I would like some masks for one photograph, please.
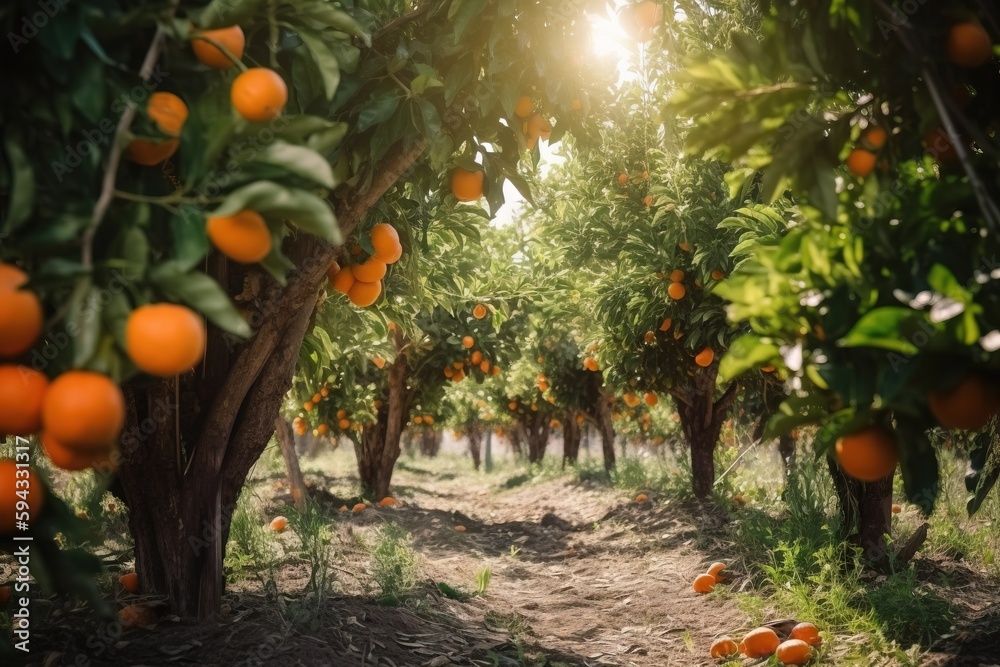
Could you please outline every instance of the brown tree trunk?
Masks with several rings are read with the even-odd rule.
[[[786,477],[794,471],[796,464],[796,439],[791,435],[780,435],[778,442],[778,449],[781,456]]]
[[[682,429],[690,451],[692,472],[692,485],[695,496],[701,500],[711,495],[715,480],[714,454],[727,410],[735,399],[738,387],[733,381],[717,402],[714,397],[718,365],[716,363],[697,372],[689,386],[671,392],[680,416]]]
[[[863,482],[846,475],[832,457],[828,462],[838,496],[842,521],[840,537],[861,547],[863,559],[873,568],[884,569],[889,563],[889,551],[886,537],[891,535],[891,517],[893,474],[875,482]]]
[[[468,446],[475,470],[479,471],[481,466],[482,454],[482,433],[478,425],[474,422],[470,421],[467,425],[466,430],[466,437],[468,442]]]
[[[300,512],[305,509],[306,491],[297,453],[295,449],[294,434],[291,424],[284,417],[280,416],[275,419],[276,435],[283,457],[287,473],[290,488],[295,508]]]
[[[609,472],[615,468],[616,460],[614,445],[615,435],[610,400],[610,395],[603,387],[599,392],[595,410],[601,439],[605,470]]]
[[[365,495],[377,502],[388,496],[394,466],[401,452],[400,441],[410,408],[412,393],[406,386],[410,371],[408,363],[408,342],[403,340],[401,332],[397,327],[394,336],[397,357],[392,364],[386,366],[388,393],[387,399],[379,410],[376,422],[373,426],[366,428],[361,437],[355,444],[359,475]]]
[[[549,419],[541,412],[534,412],[529,416],[524,425],[527,437],[528,453],[528,459],[529,463],[538,463],[543,460],[547,448],[550,430],[550,426]]]
[[[578,412],[572,410],[567,414],[565,425],[563,431],[563,468],[567,465],[576,465],[578,461],[581,441],[581,431],[580,426],[577,422],[577,418]]]
[[[523,458],[524,454],[524,443],[526,439],[526,435],[524,427],[519,421],[510,428],[508,435],[511,448],[517,458]]]
[[[118,474],[121,490],[130,511],[129,526],[135,542],[137,568],[142,594],[167,594],[173,612],[182,616],[210,617],[220,612],[224,580],[223,559],[231,516],[247,476],[274,433],[275,418],[291,383],[300,349],[316,305],[316,298],[338,249],[314,237],[299,235],[290,241],[285,251],[296,266],[284,288],[256,272],[239,267],[231,270],[220,254],[210,255],[209,273],[245,307],[255,333],[245,344],[211,327],[204,364],[184,377],[152,381],[141,379],[127,385],[128,419],[122,438]],[[374,179],[362,189],[346,188],[337,192],[336,208],[342,234],[347,237],[379,199],[422,154],[426,145],[422,141],[393,147]]]
[[[430,428],[424,428],[421,433],[421,437],[420,450],[423,455],[431,458],[436,457],[440,450],[441,438],[441,432]]]

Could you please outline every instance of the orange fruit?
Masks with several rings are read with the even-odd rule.
[[[709,574],[701,574],[694,580],[693,587],[693,591],[700,593],[707,593],[712,591],[716,584],[715,577]]]
[[[227,69],[235,65],[232,59],[208,40],[221,45],[238,60],[242,58],[245,46],[245,35],[240,26],[236,25],[223,28],[199,32],[197,37],[192,38],[192,49],[197,59],[203,64],[215,69]]]
[[[780,644],[776,650],[776,655],[779,661],[785,665],[805,665],[812,657],[812,648],[805,642],[798,639],[791,639]]]
[[[79,471],[109,464],[114,446],[89,450],[68,448],[47,433],[43,432],[40,438],[42,447],[53,466],[63,470],[72,471]]]
[[[381,280],[385,276],[387,269],[387,265],[376,257],[372,256],[362,264],[352,264],[351,269],[357,281],[369,283],[375,283]]]
[[[446,366],[444,369],[444,373],[445,377],[449,378],[453,377],[454,373],[454,369],[450,366]]]
[[[471,349],[475,344],[475,339],[471,336],[468,335],[463,337],[462,342],[463,346],[467,349]]]
[[[628,175],[626,173],[622,173],[618,176],[617,180],[620,185],[624,185],[628,183],[629,179]]]
[[[684,298],[686,294],[686,290],[685,286],[681,283],[677,282],[673,282],[668,288],[667,292],[670,297],[675,300],[679,300]]]
[[[464,380],[466,376],[463,370],[457,370],[452,377],[453,382],[460,382]]]
[[[51,383],[43,404],[43,426],[47,435],[71,450],[105,450],[117,441],[125,420],[125,401],[119,386],[107,376],[89,371],[69,371],[59,376]]]
[[[473,310],[473,314],[476,319],[482,319],[487,316],[488,310],[485,305],[481,304],[477,304]]]
[[[658,404],[658,397],[655,393],[647,392],[644,396],[644,401],[646,405],[652,407]]]
[[[273,119],[280,114],[288,100],[288,92],[286,83],[279,74],[268,68],[259,67],[246,70],[236,77],[231,86],[230,97],[233,107],[244,119],[254,122],[265,122]]]
[[[571,110],[576,111],[582,110],[583,105],[580,99],[575,99],[571,101],[570,106]]]
[[[0,291],[8,291],[15,290],[28,282],[28,275],[16,266],[10,264],[0,263]]]
[[[413,423],[419,425],[423,423],[423,417],[421,416],[417,416],[413,418]]]
[[[329,432],[329,426],[324,423],[317,426],[316,432],[317,430],[317,435],[322,436],[326,436]]]
[[[850,172],[856,176],[862,178],[868,176],[873,170],[876,164],[877,158],[876,154],[866,149],[855,148],[850,153],[846,159],[845,164]]]
[[[945,51],[948,61],[957,66],[968,68],[975,68],[989,60],[993,52],[993,46],[990,36],[982,26],[975,22],[969,21],[952,26],[948,34],[945,47]]]
[[[466,527],[462,525],[456,525],[453,529],[457,532],[466,532]]]
[[[645,494],[638,494],[635,499],[636,504],[637,503],[643,503],[648,501],[649,499],[647,495]]]
[[[0,357],[16,357],[30,349],[42,334],[44,322],[42,304],[33,291],[17,289],[27,281],[27,276],[10,266],[0,277],[0,328]]]
[[[902,508],[901,505],[897,504],[892,504],[891,510],[893,514],[898,514],[902,512]]]
[[[894,434],[885,428],[873,426],[843,437],[835,445],[838,462],[846,473],[863,481],[875,481],[886,477],[894,472],[898,461],[898,455]]]
[[[375,303],[381,294],[382,288],[381,282],[369,282],[356,281],[349,290],[348,297],[353,304],[358,307],[368,307]]]
[[[663,18],[663,7],[658,3],[651,0],[647,0],[637,5],[634,10],[634,14],[635,20],[641,30],[651,30],[662,22]]]
[[[692,248],[693,247],[689,244],[685,242],[682,242],[678,244],[678,246],[682,251],[686,252],[690,252]]]
[[[535,140],[540,139],[547,140],[551,137],[552,128],[549,120],[540,114],[535,114],[527,121],[527,135],[530,139]]]
[[[264,219],[259,213],[251,210],[245,210],[231,216],[217,216],[208,219],[206,230],[208,236],[217,249],[230,259],[243,264],[250,264],[262,261],[272,250],[272,237]]]
[[[599,367],[597,360],[592,357],[588,357],[584,359],[583,365],[586,370],[593,371],[597,371]]]
[[[142,139],[135,139],[130,142],[125,151],[125,156],[130,160],[144,166],[152,166],[160,163],[172,156],[180,145],[176,137],[180,136],[183,127],[189,115],[189,110],[181,98],[169,92],[155,92],[150,95],[146,109],[147,115],[161,133],[173,138],[158,143]]]
[[[350,420],[345,418],[341,418],[338,422],[338,427],[342,430],[347,430],[350,428],[351,424]]]
[[[932,157],[940,164],[945,165],[955,162],[958,158],[958,154],[951,136],[943,127],[937,126],[928,131],[924,138],[924,143]]]
[[[479,200],[483,195],[485,174],[482,170],[470,171],[459,167],[453,170],[451,177],[451,188],[453,196],[460,202],[471,202]]]
[[[125,607],[118,611],[118,618],[121,625],[126,629],[137,627],[145,627],[157,625],[158,620],[157,615],[153,609],[147,605],[143,604],[134,604]]]
[[[374,256],[386,264],[393,264],[401,258],[402,252],[402,246],[399,240],[398,233],[393,226],[388,223],[379,223],[373,227],[370,233],[370,240],[375,251]]]
[[[771,373],[775,371],[776,367],[773,365],[766,365],[761,367],[761,371],[765,373]]]
[[[769,628],[758,628],[748,633],[741,644],[740,649],[747,657],[754,658],[758,658],[771,656],[777,649],[780,644],[780,641],[775,631]]]
[[[0,365],[0,435],[28,436],[38,432],[42,427],[42,406],[49,384],[48,377],[26,366],[10,365]]]
[[[317,393],[313,395],[311,400],[314,404],[317,403],[321,402],[322,398],[321,394],[317,392]]]
[[[525,118],[530,117],[535,108],[534,101],[529,97],[525,96],[521,96],[516,103],[514,111],[515,115],[520,118]]]
[[[386,361],[384,357],[376,356],[372,358],[373,364],[380,370],[384,368]]]
[[[817,646],[821,644],[822,640],[820,636],[817,627],[811,623],[803,622],[795,626],[790,633],[790,638],[800,640],[812,646]]]
[[[433,425],[435,422],[435,420],[433,416],[425,416],[424,419],[425,424],[429,425]]]
[[[710,657],[718,659],[725,658],[729,658],[737,656],[739,652],[738,647],[735,641],[728,637],[717,639],[712,645],[710,651]]]
[[[288,519],[282,516],[278,516],[273,519],[269,524],[271,529],[275,532],[283,532],[287,528],[288,524]]]
[[[26,533],[18,529],[16,523],[16,514],[26,511],[30,522],[40,513],[45,503],[45,490],[39,475],[31,468],[19,469],[14,460],[4,459],[0,461],[0,536],[21,535]],[[28,506],[27,510],[19,510],[17,504],[25,500]]]
[[[862,136],[862,142],[875,151],[882,149],[887,141],[888,135],[887,131],[883,128],[875,126],[877,127],[872,127]]]
[[[306,412],[310,412],[314,409],[315,405],[312,401],[307,401],[303,403],[303,410]]]
[[[672,324],[672,318],[665,318],[659,327],[660,331],[664,332],[669,330]]]
[[[460,361],[458,361],[453,363],[453,366],[455,370],[463,370],[464,368],[464,362]]]
[[[655,333],[651,331],[647,331],[644,335],[644,341],[648,344],[652,344],[655,340]]]
[[[341,409],[337,411],[336,416],[338,419],[342,419],[347,418],[348,414],[346,410]]]
[[[331,284],[333,289],[344,294],[348,294],[356,281],[354,274],[350,267],[345,267],[338,270],[331,278]]]
[[[726,567],[724,563],[716,562],[711,565],[707,571],[707,574],[712,575],[718,583],[724,579],[722,573]]]
[[[143,306],[134,310],[128,318],[125,331],[126,347],[129,357],[137,367],[148,374],[167,377],[184,373],[192,369],[204,357],[207,338],[206,328],[201,318],[188,308],[176,304],[161,303]]]
[[[492,374],[492,375],[497,376],[502,372],[500,367],[497,365],[493,365],[491,370]]]
[[[353,512],[358,513],[363,511],[367,509],[366,505],[363,503],[359,503],[353,506],[352,510]]]
[[[139,589],[139,582],[137,573],[133,572],[124,574],[119,577],[119,582],[126,591],[133,594],[137,593]]]
[[[713,350],[709,347],[705,347],[695,358],[696,364],[701,367],[708,367],[714,361],[715,355]]]
[[[928,396],[928,404],[933,415],[943,427],[955,429],[981,430],[1000,408],[1000,393],[995,386],[976,374],[968,374],[951,390],[933,391]]]
[[[717,269],[712,271],[711,276],[713,280],[719,281],[725,279],[725,273],[722,271]]]
[[[669,278],[672,282],[677,283],[682,282],[685,277],[685,272],[679,269],[675,269],[670,273]]]
[[[652,195],[646,195],[642,200],[643,205],[648,208],[652,206],[654,202],[654,199]]]
[[[472,365],[477,365],[481,363],[483,359],[483,356],[481,352],[477,350],[477,351],[473,352],[470,359]]]

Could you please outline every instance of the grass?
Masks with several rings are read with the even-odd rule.
[[[259,500],[248,486],[243,489],[230,521],[230,540],[227,549],[224,566],[230,579],[235,580],[252,574],[258,577],[267,593],[275,593],[274,570],[278,560],[278,556],[273,539],[273,533],[267,526],[267,520]]]
[[[418,560],[417,554],[411,544],[412,538],[402,527],[390,521],[377,530],[375,545],[371,552],[371,576],[378,593],[379,603],[393,606],[401,604],[416,591],[419,579]]]

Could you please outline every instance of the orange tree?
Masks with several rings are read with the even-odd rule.
[[[22,33],[36,8],[20,3],[0,17],[6,32],[18,38],[5,68],[12,73],[0,112],[4,130],[0,180],[3,197],[0,260],[26,273],[4,269],[0,356],[56,379],[45,400],[53,406],[43,425],[50,452],[78,467],[110,458],[118,441],[116,490],[128,503],[141,591],[167,594],[175,613],[209,615],[219,610],[228,520],[246,475],[270,437],[338,242],[368,220],[379,199],[403,176],[449,172],[452,158],[473,175],[458,172],[459,196],[475,200],[482,190],[494,211],[502,201],[502,180],[513,177],[521,148],[533,136],[583,129],[589,100],[567,55],[584,51],[586,32],[577,7],[557,12],[533,2],[446,1],[432,2],[275,2],[264,13],[253,0],[202,3],[175,1],[135,8],[100,2],[71,3],[32,35]],[[516,115],[519,97],[529,92],[540,117],[527,129]],[[68,397],[85,395],[99,402],[68,419]],[[146,304],[183,305],[139,311]],[[482,177],[470,159],[482,155]],[[84,423],[80,432],[59,426]],[[124,396],[113,387],[126,380]],[[37,432],[32,423],[16,431]]]
[[[672,98],[672,111],[695,118],[687,146],[693,153],[708,150],[740,163],[744,176],[760,169],[765,198],[791,189],[800,205],[795,225],[783,237],[763,239],[720,294],[733,301],[733,319],[750,323],[754,332],[735,344],[726,371],[732,375],[759,364],[780,364],[787,371],[793,392],[771,424],[775,432],[803,423],[820,423],[817,449],[834,455],[844,471],[864,484],[860,540],[870,558],[884,559],[892,477],[899,462],[907,497],[927,512],[933,508],[939,486],[937,456],[930,434],[933,428],[980,430],[1000,407],[996,377],[1000,313],[996,275],[998,200],[987,186],[998,174],[998,143],[990,131],[998,113],[991,94],[999,75],[992,48],[1000,15],[984,3],[829,2],[817,0],[793,8],[780,3],[758,3],[766,17],[760,41],[740,40],[730,52],[696,63],[679,77],[684,88]],[[996,476],[990,473],[973,477],[973,510]],[[975,463],[983,465],[992,438],[980,438]],[[839,54],[834,60],[817,57],[833,49]]]

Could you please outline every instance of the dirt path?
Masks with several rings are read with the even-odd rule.
[[[439,581],[469,581],[481,567],[490,566],[494,576],[483,606],[487,622],[498,616],[525,630],[524,641],[554,664],[626,666],[710,665],[706,650],[716,636],[733,632],[747,622],[746,616],[721,599],[695,595],[689,584],[711,561],[693,547],[693,537],[700,528],[675,518],[685,515],[666,503],[654,502],[636,505],[618,491],[569,485],[564,480],[531,484],[512,490],[498,491],[483,484],[470,485],[468,477],[458,483],[435,482],[433,492],[401,484],[402,493],[410,493],[411,508],[398,512],[398,520],[412,532],[426,572]],[[407,469],[401,477],[411,479],[418,469]],[[465,526],[466,532],[457,534],[449,524]]]

